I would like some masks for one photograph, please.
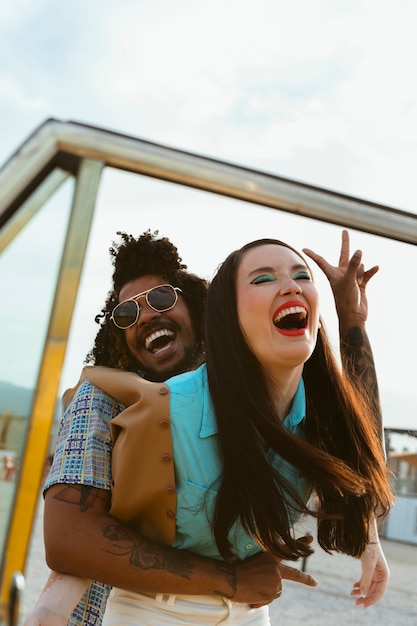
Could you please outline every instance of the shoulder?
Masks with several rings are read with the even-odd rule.
[[[207,390],[207,373],[205,363],[198,368],[198,369],[187,372],[171,378],[165,382],[171,393],[196,393],[200,391],[203,392]]]
[[[95,410],[108,410],[106,412],[112,413],[114,410],[118,411],[123,408],[123,403],[119,401],[110,394],[104,389],[97,385],[92,383],[88,378],[80,378],[78,385],[65,391],[62,397],[62,406],[64,414],[83,411],[92,412]]]
[[[117,400],[126,406],[130,406],[138,401],[145,395],[150,395],[159,393],[164,384],[149,382],[140,377],[137,373],[101,366],[89,366],[84,369],[85,377],[89,382],[98,387]]]

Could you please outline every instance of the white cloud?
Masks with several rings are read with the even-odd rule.
[[[410,126],[416,115],[411,67],[415,8],[411,2],[367,2],[336,5],[329,1],[288,3],[265,0],[259,3],[215,0],[209,3],[183,1],[123,5],[125,10],[107,14],[113,45],[108,46],[101,76],[101,89],[106,92],[111,84],[115,100],[132,114],[136,103],[139,115],[149,116],[150,130],[188,146],[203,144],[203,150],[212,147],[233,155],[233,147],[247,142],[246,154],[270,156],[278,143],[282,154],[295,157],[300,146],[320,149],[330,142],[375,141],[375,126],[397,114]],[[393,20],[400,20],[405,41],[397,47],[389,45]],[[398,136],[398,131],[384,129],[387,142]],[[230,142],[224,142],[224,128]]]

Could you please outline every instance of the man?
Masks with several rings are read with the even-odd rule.
[[[85,576],[133,591],[156,593],[162,588],[171,589],[172,593],[203,594],[219,593],[239,602],[263,604],[274,598],[283,578],[296,579],[308,585],[316,584],[311,576],[278,563],[268,554],[231,566],[156,544],[130,530],[110,516],[111,456],[110,420],[125,408],[101,390],[85,381],[77,390],[61,424],[54,464],[45,487],[45,536],[48,564],[58,572]],[[144,378],[157,382],[198,366],[204,358],[203,325],[203,304],[207,287],[206,282],[187,272],[174,246],[165,238],[159,239],[148,231],[137,239],[119,232],[123,242],[110,249],[114,265],[113,288],[97,321],[103,320],[87,362],[138,372]],[[340,321],[344,359],[352,373],[359,368],[375,380],[372,357],[364,329],[367,312],[365,288],[376,268],[364,273],[358,256],[349,261],[349,239],[344,232],[339,267],[335,268],[313,253],[309,252],[329,278],[334,292]],[[68,623],[73,624],[100,624],[109,587],[100,583],[91,583]],[[62,586],[59,575],[53,574],[37,606],[41,609],[51,595],[56,605],[60,603]],[[124,554],[117,552],[112,539],[126,537]],[[88,583],[87,579],[73,597],[73,606]],[[36,621],[35,612],[26,625],[43,624],[47,621]],[[357,289],[356,276],[362,281]],[[65,602],[71,601],[65,590]]]

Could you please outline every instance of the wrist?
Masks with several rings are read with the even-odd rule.
[[[237,574],[235,566],[233,564],[224,562],[225,561],[219,561],[216,565],[217,574],[221,576],[219,582],[220,589],[215,593],[225,597],[231,600],[235,597],[237,590]]]
[[[351,318],[348,320],[339,320],[339,331],[340,339],[347,344],[356,347],[362,347],[364,342],[364,335],[366,334],[365,321]]]

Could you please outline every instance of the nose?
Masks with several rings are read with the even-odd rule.
[[[294,280],[290,277],[286,277],[281,284],[279,292],[281,295],[302,294],[302,289],[300,283]]]
[[[140,304],[140,309],[139,318],[136,324],[140,326],[146,324],[155,319],[161,317],[161,312],[155,310],[150,307],[147,303],[148,302],[144,302]]]

